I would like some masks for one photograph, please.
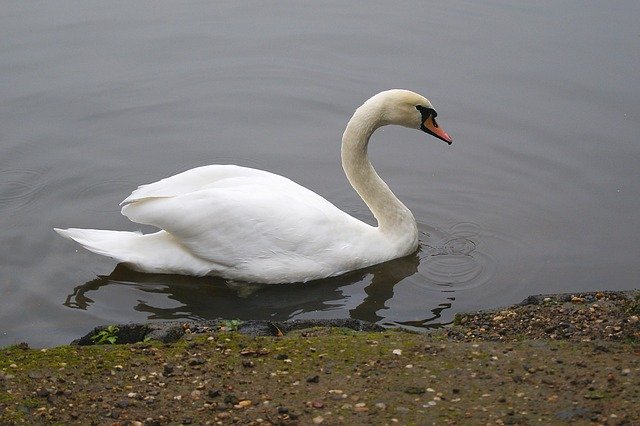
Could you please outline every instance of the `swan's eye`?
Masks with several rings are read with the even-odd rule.
[[[422,116],[422,123],[424,123],[430,116],[435,124],[435,117],[437,117],[437,112],[432,108],[428,108],[421,105],[417,105],[416,108],[421,114]]]
[[[432,108],[428,108],[421,105],[417,105],[416,108],[421,114],[422,116],[422,121],[426,120],[430,116],[434,118],[437,117],[437,112]]]

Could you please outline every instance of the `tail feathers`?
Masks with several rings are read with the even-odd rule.
[[[75,241],[88,250],[100,255],[111,257],[119,261],[126,261],[125,257],[125,253],[130,251],[132,246],[142,237],[142,234],[137,232],[88,229],[79,229],[75,228],[63,229],[53,228],[57,233],[66,238]]]
[[[75,241],[88,250],[97,254],[113,258],[120,263],[124,263],[138,271],[154,273],[171,273],[201,276],[208,274],[216,266],[211,262],[194,256],[165,231],[161,231],[151,234],[142,234],[137,232],[71,228],[66,230],[54,228],[57,233],[66,238]]]

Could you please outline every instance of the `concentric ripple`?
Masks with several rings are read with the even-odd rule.
[[[420,262],[417,275],[421,278],[412,281],[417,285],[443,291],[452,291],[477,287],[488,282],[493,275],[495,262],[490,255],[479,250],[482,232],[481,228],[475,224],[466,222],[456,224],[447,231],[441,231],[424,225],[420,225],[422,248],[420,255]]]
[[[18,209],[28,204],[36,198],[35,196],[38,190],[42,187],[41,174],[36,171],[21,169],[23,170],[8,170],[0,171],[0,210],[9,211]]]

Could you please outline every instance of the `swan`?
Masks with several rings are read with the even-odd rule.
[[[335,276],[414,253],[418,247],[417,224],[410,210],[395,196],[370,163],[367,150],[371,135],[379,127],[392,124],[421,130],[451,144],[453,139],[435,122],[437,114],[429,99],[411,91],[395,89],[376,94],[358,108],[348,123],[342,138],[341,153],[343,169],[350,183],[369,208],[377,221],[377,226],[371,226],[347,214],[319,195],[285,177],[261,170],[232,165],[213,165],[198,167],[138,188],[121,203],[122,214],[134,222],[158,227],[160,231],[149,234],[136,232],[71,228],[54,230],[62,236],[73,240],[92,252],[110,257],[132,269],[142,272],[200,276],[213,275],[229,280],[267,284],[302,282]]]

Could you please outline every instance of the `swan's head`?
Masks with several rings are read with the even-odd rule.
[[[365,105],[369,104],[380,111],[381,125],[393,124],[415,129],[419,129],[429,134],[450,144],[452,143],[452,138],[440,127],[436,121],[437,113],[431,103],[428,99],[416,93],[406,90],[395,89],[382,92],[374,96],[365,103]]]

